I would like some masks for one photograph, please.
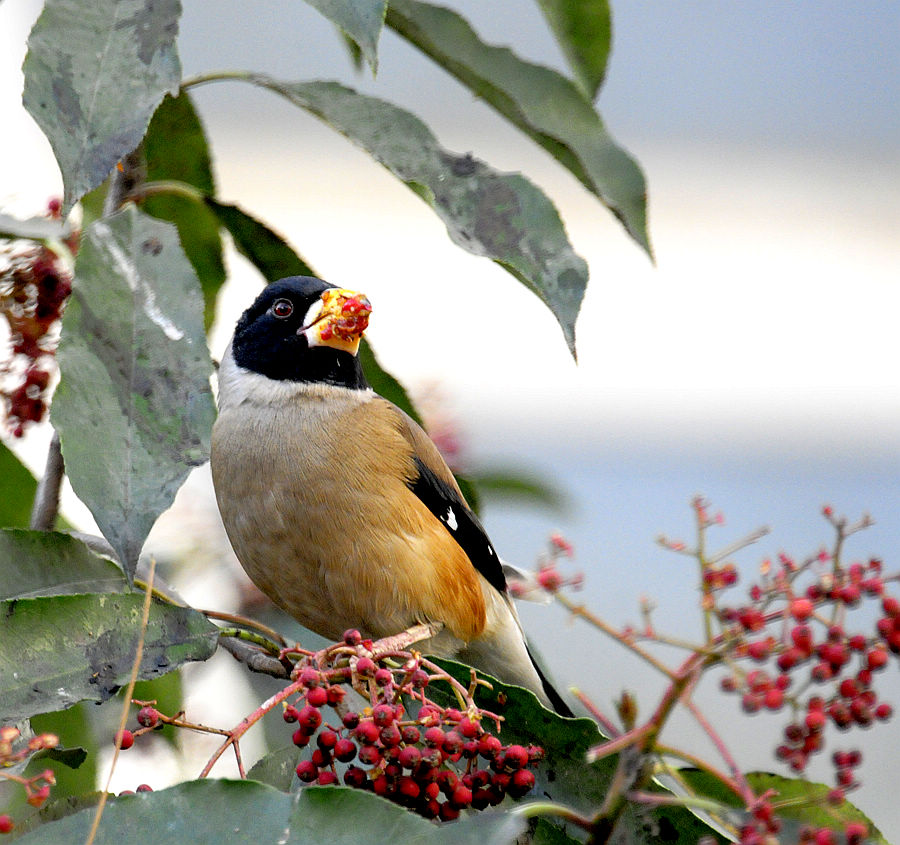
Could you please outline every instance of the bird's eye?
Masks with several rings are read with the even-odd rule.
[[[287,299],[280,299],[275,301],[271,309],[274,316],[283,319],[289,317],[292,313],[294,309],[293,303]]]

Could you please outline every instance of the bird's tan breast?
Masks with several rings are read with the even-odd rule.
[[[348,627],[359,627],[373,637],[394,633],[418,620],[443,621],[462,642],[478,636],[486,622],[481,580],[461,549],[405,484],[414,471],[410,446],[403,433],[403,423],[395,408],[372,394],[322,397],[298,395],[273,406],[245,402],[224,407],[213,430],[212,469],[221,515],[235,552],[253,582],[306,626],[334,640]]]

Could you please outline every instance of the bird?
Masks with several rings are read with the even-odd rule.
[[[440,631],[416,648],[427,654],[457,659],[506,683],[529,688],[545,706],[569,717],[571,711],[532,658],[507,585],[502,561],[436,445],[413,418],[369,387],[357,353],[373,307],[365,295],[307,276],[291,276],[268,284],[240,318],[218,369],[218,413],[211,439],[211,469],[217,503],[228,538],[244,570],[261,591],[305,627],[335,642],[350,628],[372,639],[393,635],[421,622],[441,623]]]

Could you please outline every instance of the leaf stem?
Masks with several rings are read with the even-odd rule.
[[[36,492],[30,519],[30,526],[31,530],[48,531],[52,530],[59,512],[61,487],[65,471],[65,467],[60,445],[60,440],[58,432],[54,431],[49,447],[44,473],[38,485]]]

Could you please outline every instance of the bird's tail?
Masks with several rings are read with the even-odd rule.
[[[544,693],[552,705],[554,710],[560,715],[566,717],[574,717],[574,714],[562,697],[549,680],[526,642],[526,649],[537,674],[541,682],[542,688]]]

